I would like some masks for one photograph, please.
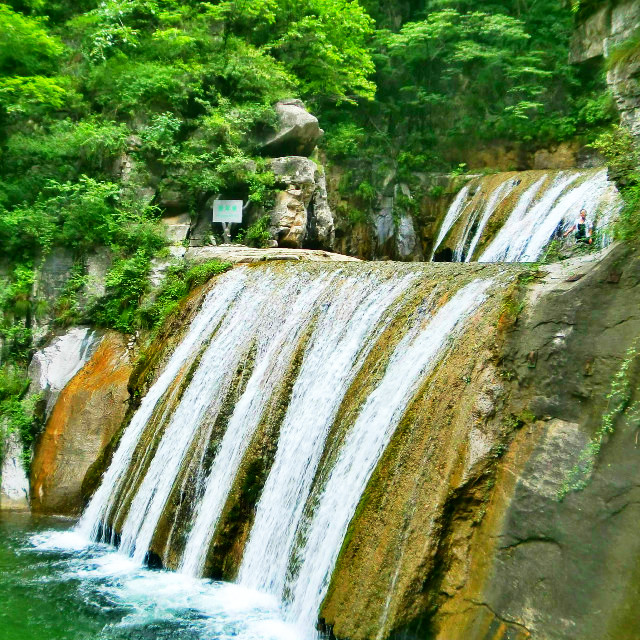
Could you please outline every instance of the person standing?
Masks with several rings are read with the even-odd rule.
[[[579,216],[574,225],[563,234],[563,237],[567,237],[571,233],[575,231],[576,242],[592,244],[592,227],[586,223],[587,212],[586,209],[582,209],[579,214]]]

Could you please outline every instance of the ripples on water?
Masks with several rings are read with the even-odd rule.
[[[131,560],[106,545],[89,544],[70,528],[70,523],[58,520],[32,518],[22,515],[0,514],[0,640],[227,640],[303,640],[299,631],[283,622],[277,603],[272,597],[233,584],[205,581],[170,572],[142,569]]]

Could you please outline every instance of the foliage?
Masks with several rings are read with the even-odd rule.
[[[63,104],[67,93],[62,79],[52,77],[56,63],[64,51],[63,44],[46,30],[44,20],[31,18],[12,10],[5,4],[0,4],[0,89],[0,122],[8,116],[25,113],[42,107],[49,108],[60,108]]]
[[[178,307],[179,303],[192,289],[205,283],[211,278],[229,269],[232,264],[214,260],[190,267],[184,264],[171,267],[153,301],[139,310],[136,320],[138,325],[153,329],[159,327],[170,314]]]
[[[622,127],[614,127],[599,136],[591,146],[603,154],[607,161],[609,168],[609,175],[616,181],[623,200],[623,209],[618,215],[614,227],[614,234],[618,239],[626,240],[638,237],[640,233],[640,156],[637,146],[628,130]]]
[[[558,500],[563,500],[570,492],[579,491],[587,487],[592,475],[598,456],[605,441],[614,431],[617,420],[628,412],[628,416],[632,422],[637,420],[638,410],[638,403],[631,404],[634,387],[631,380],[632,373],[638,358],[640,340],[636,339],[631,346],[627,349],[625,357],[619,369],[614,376],[610,390],[606,397],[607,401],[607,407],[603,415],[598,429],[586,447],[580,452],[577,463],[569,471],[561,488],[558,493]]]
[[[267,247],[271,237],[270,227],[271,219],[269,215],[263,215],[245,230],[241,230],[236,237],[236,241],[252,247],[262,248]]]
[[[527,4],[496,0],[478,3],[467,0],[429,0],[401,5],[368,0],[363,4],[379,24],[373,42],[378,90],[374,104],[360,103],[357,110],[327,110],[323,115],[327,133],[324,146],[330,159],[341,160],[356,156],[368,160],[372,169],[390,161],[403,180],[411,172],[450,170],[468,158],[469,149],[480,148],[489,141],[515,141],[532,148],[580,136],[593,137],[602,127],[610,125],[618,117],[611,97],[606,90],[604,72],[594,73],[568,65],[569,42],[574,20],[569,7],[559,0],[543,0]],[[357,133],[367,131],[367,135],[360,140]]]

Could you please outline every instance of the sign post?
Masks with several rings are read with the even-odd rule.
[[[213,204],[213,222],[217,222],[222,223],[223,229],[224,240],[227,245],[231,242],[230,229],[230,223],[242,223],[243,204],[243,200],[215,200]]]

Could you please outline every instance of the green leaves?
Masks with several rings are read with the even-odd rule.
[[[6,4],[0,4],[0,106],[10,115],[25,113],[38,107],[59,108],[63,105],[66,95],[65,80],[60,78],[46,77],[55,71],[57,61],[64,51],[61,41],[47,33],[41,20],[30,18],[13,11]]]
[[[62,43],[46,31],[42,20],[33,19],[13,11],[5,4],[0,4],[0,73],[6,75],[31,76],[51,72],[55,69],[55,62],[61,55],[64,49]]]
[[[373,21],[357,2],[350,0],[312,0],[307,3],[301,3],[293,12],[293,18],[282,35],[269,48],[301,79],[303,94],[319,100],[326,100],[339,104],[343,102],[354,103],[357,98],[373,99],[376,86],[370,78],[374,69],[368,42],[373,34]]]

